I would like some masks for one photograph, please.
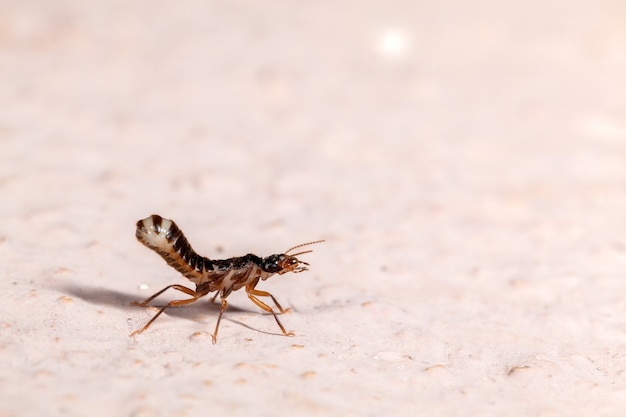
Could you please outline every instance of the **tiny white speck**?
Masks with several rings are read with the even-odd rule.
[[[149,286],[146,284],[140,284],[138,287],[139,290],[145,290],[149,289]]]
[[[378,40],[378,48],[381,54],[391,57],[398,57],[403,55],[406,53],[408,45],[408,40],[407,36],[404,32],[397,29],[389,29],[381,33]]]

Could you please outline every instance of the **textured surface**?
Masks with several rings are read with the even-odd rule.
[[[0,415],[233,416],[343,415],[544,416],[623,415],[626,398],[626,62],[626,9],[623,1],[437,2],[270,2],[40,1],[0,1]],[[307,257],[312,271],[275,277],[258,286],[295,310],[281,319],[294,338],[278,337],[276,324],[239,293],[232,294],[217,346],[210,343],[218,308],[205,301],[165,313],[146,333],[129,338],[155,311],[128,306],[170,283],[189,283],[134,239],[134,222],[154,212],[175,220],[201,255],[217,258],[254,253],[264,256],[306,241],[327,239]]]

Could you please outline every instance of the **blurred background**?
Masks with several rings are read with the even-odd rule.
[[[2,1],[0,34],[3,113],[0,117],[3,154],[2,190],[7,196],[3,208],[7,232],[29,243],[42,243],[36,233],[24,233],[23,218],[34,228],[50,226],[64,238],[82,240],[128,230],[129,221],[157,212],[212,232],[210,238],[239,251],[243,235],[252,248],[286,247],[304,240],[335,236],[344,246],[364,238],[373,243],[372,251],[349,261],[363,264],[387,249],[420,245],[420,250],[400,253],[400,258],[376,261],[389,267],[414,259],[442,238],[439,231],[419,229],[419,223],[454,226],[451,230],[488,226],[497,217],[542,215],[524,226],[553,229],[555,233],[581,233],[579,225],[558,225],[564,216],[581,217],[612,199],[620,199],[625,173],[626,11],[621,2],[445,2],[434,5],[422,2],[312,3],[272,2],[262,5],[246,2],[97,2],[62,1]],[[555,201],[568,210],[549,213]]]

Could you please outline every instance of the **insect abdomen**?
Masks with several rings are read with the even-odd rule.
[[[163,218],[158,215],[153,215],[137,222],[136,236],[139,241],[159,254],[168,264],[174,268],[184,276],[197,284],[202,282],[205,271],[214,269],[211,259],[199,255],[194,251],[184,235],[175,223],[171,220]]]

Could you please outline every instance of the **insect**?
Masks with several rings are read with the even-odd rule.
[[[196,285],[196,290],[177,284],[169,285],[141,302],[134,302],[130,305],[143,307],[170,288],[188,294],[192,298],[171,301],[159,310],[153,318],[140,329],[133,332],[131,336],[141,333],[149,327],[167,308],[192,304],[202,297],[215,291],[212,302],[220,295],[221,306],[212,340],[215,345],[217,338],[221,318],[228,305],[226,299],[231,292],[244,288],[249,299],[260,308],[272,314],[284,336],[294,336],[293,332],[286,331],[273,309],[258,298],[269,296],[281,314],[286,311],[269,292],[257,290],[256,286],[260,280],[264,281],[275,274],[281,275],[290,272],[299,273],[308,270],[309,264],[298,259],[298,255],[312,252],[312,249],[293,254],[289,254],[293,249],[322,242],[321,240],[294,246],[284,253],[271,255],[263,258],[253,254],[221,260],[212,260],[197,254],[191,247],[183,233],[173,221],[157,215],[153,215],[137,222],[136,229],[136,237],[143,244],[156,252],[171,266]]]

